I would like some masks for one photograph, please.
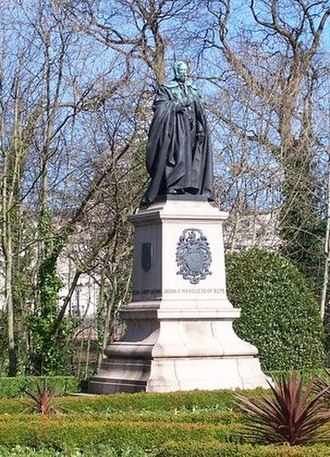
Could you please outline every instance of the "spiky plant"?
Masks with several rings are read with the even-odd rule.
[[[314,384],[312,380],[305,388],[303,382],[303,377],[293,373],[287,378],[283,377],[274,387],[270,382],[271,396],[264,396],[259,399],[248,399],[238,395],[240,409],[248,419],[247,430],[244,434],[245,437],[259,441],[270,443],[287,443],[292,446],[309,443],[321,439],[329,439],[329,434],[319,428],[329,422],[330,418],[330,413],[325,409],[321,399],[329,387],[320,391],[316,394],[312,394]]]
[[[47,387],[45,380],[42,385],[37,384],[37,392],[31,392],[26,390],[25,393],[34,401],[32,408],[34,411],[45,415],[53,414],[59,412],[53,407],[52,402],[54,395]]]
[[[313,391],[316,393],[322,392],[323,390],[323,395],[324,399],[328,402],[329,405],[330,399],[330,370],[328,369],[324,369],[325,372],[327,376],[326,380],[319,377],[316,377],[314,381],[314,387]]]

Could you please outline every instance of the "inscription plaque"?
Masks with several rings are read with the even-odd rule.
[[[142,243],[142,247],[141,260],[142,267],[145,272],[149,271],[151,267],[153,259],[153,254],[152,243],[150,242],[145,242],[147,243]]]

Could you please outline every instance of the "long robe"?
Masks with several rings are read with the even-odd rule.
[[[205,113],[196,90],[189,82],[186,86],[186,93],[182,94],[179,84],[175,80],[163,86],[159,86],[153,106],[154,113],[149,132],[146,157],[146,166],[151,179],[142,201],[147,204],[153,202],[157,196],[163,196],[169,193],[182,193],[194,195],[203,195],[207,199],[213,199],[213,174],[212,155]]]

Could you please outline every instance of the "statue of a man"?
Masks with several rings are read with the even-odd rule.
[[[211,149],[205,113],[196,88],[187,77],[188,69],[185,62],[181,61],[175,64],[175,76],[173,80],[158,87],[153,106],[154,114],[149,132],[146,159],[147,169],[151,178],[149,185],[142,201],[143,204],[148,204],[153,202],[157,196],[163,196],[167,194],[188,194],[192,196],[201,195],[207,200],[213,200],[213,173]]]

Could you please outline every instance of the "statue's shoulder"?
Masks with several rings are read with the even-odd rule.
[[[170,89],[176,88],[180,85],[179,84],[176,80],[170,80],[172,81],[168,81],[163,84],[163,87]],[[188,80],[185,84],[193,90],[197,92],[198,90],[196,86],[195,86],[191,80]]]
[[[191,80],[188,80],[187,82],[187,86],[191,88],[193,91],[198,92],[198,88],[195,86]]]
[[[163,84],[163,88],[164,87],[168,89],[172,89],[175,88],[179,86],[178,82],[174,80],[170,81],[168,81]]]

